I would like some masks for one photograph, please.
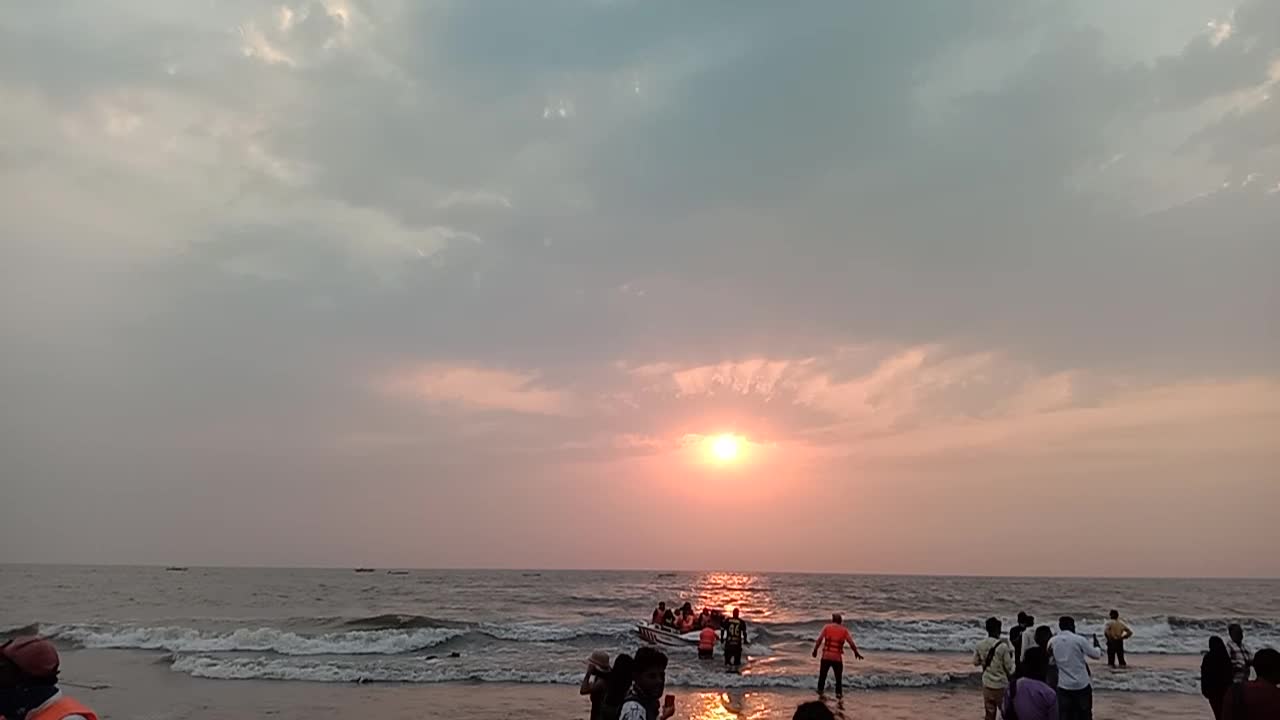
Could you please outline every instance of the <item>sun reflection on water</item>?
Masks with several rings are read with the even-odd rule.
[[[762,576],[747,573],[710,572],[700,577],[694,584],[692,604],[699,608],[704,607],[723,610],[727,613],[736,608],[740,609],[743,617],[763,619],[772,616],[776,610],[777,606],[770,587]]]

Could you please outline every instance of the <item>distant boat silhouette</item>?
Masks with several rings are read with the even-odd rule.
[[[171,572],[187,572],[188,568],[184,566],[170,566],[165,568],[166,571]]]
[[[391,570],[386,573],[389,575],[408,575],[409,573],[408,571],[400,570]]]
[[[358,568],[354,569],[354,572],[359,573],[371,573],[376,571],[372,568],[367,568],[361,567],[363,568]]]

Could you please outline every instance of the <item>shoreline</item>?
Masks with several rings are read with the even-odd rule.
[[[587,716],[587,703],[571,685],[468,682],[420,683],[331,683],[251,679],[219,680],[193,677],[170,669],[171,653],[160,651],[73,649],[63,652],[63,679],[70,683],[107,685],[96,691],[67,686],[67,692],[85,702],[105,717],[156,720],[242,720],[247,717],[273,716],[282,720],[308,720],[318,713],[376,715],[392,718],[451,718],[455,720],[486,720],[514,716],[526,720],[548,720]],[[885,720],[905,720],[922,717],[956,717],[981,712],[981,694],[971,687],[849,689],[842,703],[830,702],[838,717],[872,717]],[[789,688],[725,690],[670,688],[677,700],[677,720],[770,719],[788,720],[797,704],[817,698],[815,691]],[[1198,696],[1162,693],[1097,691],[1095,719],[1190,720],[1201,718],[1207,710]]]

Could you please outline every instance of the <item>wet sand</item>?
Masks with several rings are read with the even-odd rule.
[[[448,718],[455,720],[492,720],[496,718],[547,720],[587,716],[587,704],[571,686],[480,683],[456,684],[349,684],[200,679],[169,670],[167,653],[108,650],[68,650],[63,657],[63,680],[85,684],[107,684],[111,687],[94,691],[67,687],[67,691],[85,701],[106,718],[146,720],[242,720],[265,717],[300,720],[331,716],[399,719]],[[853,692],[838,706],[831,702],[839,717],[893,719],[980,717],[981,697],[971,688]],[[803,691],[745,691],[726,693],[675,689],[678,720],[789,719],[796,705],[815,696]],[[1197,720],[1208,715],[1199,697],[1162,693],[1099,693],[1095,703],[1097,720],[1148,719]]]

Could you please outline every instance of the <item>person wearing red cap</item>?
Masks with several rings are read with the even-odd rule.
[[[46,639],[32,636],[16,637],[0,647],[0,717],[4,720],[97,720],[97,715],[81,703],[63,694],[57,685],[60,662],[56,648]]]

